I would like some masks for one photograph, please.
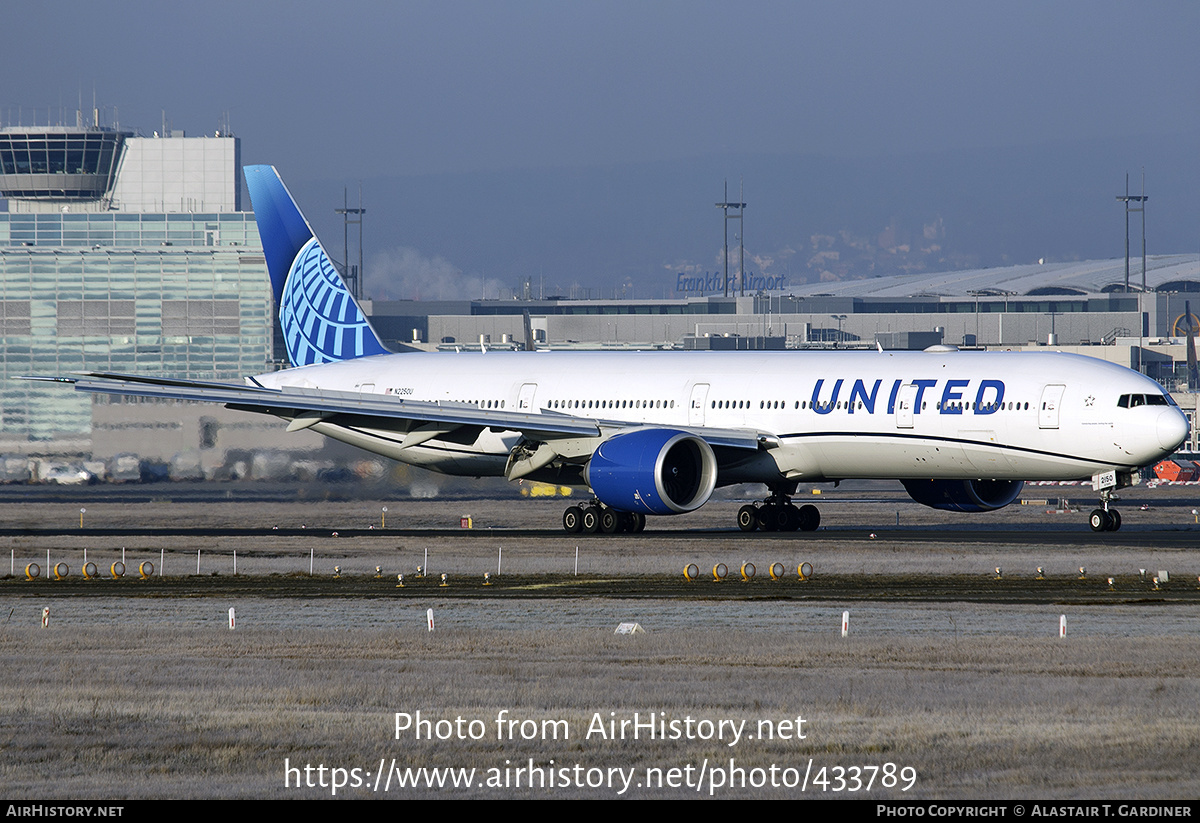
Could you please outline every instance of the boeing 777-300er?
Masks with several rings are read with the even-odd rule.
[[[1139,470],[1178,449],[1189,431],[1186,417],[1159,384],[1133,370],[1092,358],[1061,353],[933,351],[777,352],[523,352],[391,353],[383,346],[273,167],[252,165],[245,170],[291,368],[247,378],[244,385],[100,373],[55,378],[82,391],[215,402],[286,419],[289,431],[308,429],[384,456],[446,474],[529,479],[590,490],[593,501],[565,509],[562,526],[569,532],[641,531],[648,515],[682,515],[706,504],[717,485],[764,484],[769,493],[760,504],[741,506],[736,521],[742,530],[815,530],[821,518],[816,507],[791,502],[799,485],[859,478],[898,479],[915,501],[939,509],[966,512],[994,511],[1015,501],[1027,480],[1091,480],[1101,502],[1089,519],[1093,531],[1114,531],[1122,522],[1111,502],[1118,488],[1138,482]]]

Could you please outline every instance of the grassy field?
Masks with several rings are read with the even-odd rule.
[[[700,786],[720,797],[800,797],[800,787],[769,786],[771,766],[834,777],[834,766],[912,768],[915,778],[908,792],[876,784],[868,791],[823,794],[873,798],[1191,798],[1200,792],[1195,766],[1200,739],[1200,640],[1190,638],[1139,640],[870,640],[757,633],[677,632],[618,637],[610,629],[558,631],[306,631],[294,633],[156,628],[65,630],[7,627],[0,639],[6,665],[0,688],[0,777],[7,798],[332,797],[334,772],[295,773],[285,787],[285,765],[361,770],[359,780],[371,784],[382,760],[399,768],[476,768],[478,783],[493,769],[511,784],[509,766],[635,770],[628,797],[696,796],[696,788],[644,786],[647,769],[742,767],[769,785]],[[586,734],[597,712],[606,723],[614,711],[618,720],[654,712],[675,720],[747,721],[741,740],[678,739],[610,739]],[[615,797],[623,784],[612,786],[395,788],[387,794],[405,797]],[[429,740],[395,732],[397,712],[430,720]],[[538,733],[523,741],[518,725],[499,740],[495,721],[504,709],[506,718],[538,721]],[[756,739],[760,721],[793,721],[805,718],[784,740]],[[377,796],[346,771],[339,797]],[[437,722],[460,719],[483,730],[481,740]],[[554,740],[540,723],[565,720],[571,738]],[[805,796],[822,796],[821,786],[809,784]]]

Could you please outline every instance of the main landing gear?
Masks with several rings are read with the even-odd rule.
[[[814,505],[808,504],[799,507],[792,503],[789,495],[782,492],[774,492],[760,504],[742,506],[737,513],[738,526],[743,531],[815,531],[820,525],[820,513]],[[639,533],[644,530],[646,523],[645,514],[618,511],[594,501],[583,505],[572,505],[563,512],[563,529],[570,534],[597,534]]]
[[[598,501],[581,506],[571,506],[563,513],[563,527],[566,532],[574,534],[581,533],[595,534],[637,533],[644,530],[646,523],[645,515],[633,512],[621,512],[602,505]]]
[[[818,509],[810,503],[797,507],[786,493],[775,491],[760,505],[745,505],[740,508],[737,515],[738,527],[743,531],[750,532],[758,529],[764,531],[815,531],[820,523],[820,514]]]

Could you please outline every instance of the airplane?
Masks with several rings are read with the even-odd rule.
[[[245,378],[245,385],[93,372],[50,378],[89,392],[215,402],[288,420],[287,431],[310,430],[398,461],[453,475],[523,478],[586,489],[593,500],[566,508],[561,521],[566,532],[640,532],[650,516],[681,515],[705,506],[717,486],[762,483],[769,494],[759,503],[739,507],[735,522],[742,531],[814,531],[821,522],[818,508],[792,502],[799,485],[858,479],[898,479],[914,501],[937,509],[971,513],[994,511],[1016,501],[1026,480],[1091,480],[1101,502],[1088,519],[1093,531],[1116,531],[1121,525],[1115,491],[1139,481],[1139,470],[1174,452],[1188,435],[1188,419],[1158,383],[1130,369],[1085,356],[1046,352],[967,352],[944,346],[925,351],[623,352],[491,351],[393,354],[383,346],[273,166],[247,166],[245,171],[291,368]]]

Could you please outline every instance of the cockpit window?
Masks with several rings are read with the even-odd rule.
[[[1144,405],[1166,406],[1174,404],[1169,397],[1159,394],[1128,394],[1119,396],[1118,407],[1123,408],[1132,408]]]

